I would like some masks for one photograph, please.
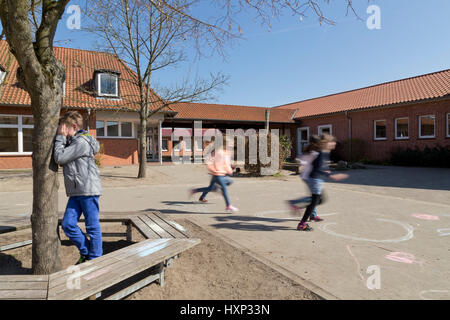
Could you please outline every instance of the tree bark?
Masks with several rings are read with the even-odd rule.
[[[57,173],[59,168],[53,159],[53,142],[58,124],[61,101],[61,97],[53,92],[48,85],[41,96],[33,99],[34,130],[33,135],[33,154],[32,158],[33,172],[33,211],[31,216],[32,230],[32,270],[33,274],[49,274],[61,270],[62,266],[60,255],[60,240],[57,233],[58,223],[58,193],[59,185]],[[44,107],[49,112],[41,113],[36,110],[42,110]],[[41,105],[45,102],[45,106]]]
[[[142,113],[146,114],[146,110],[142,110],[146,108],[144,107],[145,108],[141,108],[140,115],[140,123],[139,146],[139,167],[138,178],[146,178],[146,174],[147,154],[147,117]]]
[[[58,212],[58,187],[57,166],[53,159],[53,144],[58,124],[62,99],[62,87],[65,77],[65,69],[61,62],[57,60],[53,52],[53,41],[59,19],[60,19],[69,0],[62,0],[58,1],[46,0],[42,1],[42,20],[33,40],[30,24],[28,19],[29,9],[28,0],[0,0],[0,17],[7,42],[19,65],[17,73],[18,80],[30,96],[34,121],[32,166],[33,164],[33,211],[31,216],[32,230],[32,274],[48,274],[58,271],[63,267],[60,258],[60,241],[57,234]]]

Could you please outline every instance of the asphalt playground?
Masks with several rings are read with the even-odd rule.
[[[284,177],[270,177],[258,178],[236,177],[229,190],[232,202],[241,211],[231,214],[225,213],[225,203],[220,193],[211,193],[207,198],[209,203],[201,203],[188,196],[188,188],[206,186],[210,180],[204,165],[185,164],[183,165],[149,166],[148,170],[169,178],[150,185],[105,187],[100,202],[101,210],[108,212],[118,212],[144,210],[158,210],[172,217],[187,218],[302,284],[327,299],[450,299],[450,169],[370,166],[366,169],[349,170],[350,179],[339,182],[326,181],[325,188],[327,202],[317,208],[324,221],[309,223],[315,229],[309,233],[295,230],[300,217],[293,216],[286,205],[285,200],[307,195],[307,189],[298,176],[287,173]],[[0,192],[0,218],[10,220],[26,218],[31,213],[32,191]],[[64,210],[67,199],[61,184],[58,208]],[[6,177],[0,183],[9,183]]]

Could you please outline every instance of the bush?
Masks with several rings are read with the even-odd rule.
[[[102,156],[104,153],[104,146],[101,142],[100,147],[99,153],[96,154],[94,158],[96,164],[100,169],[101,165],[101,160]]]
[[[417,146],[413,149],[409,148],[406,149],[396,148],[391,151],[391,155],[390,160],[393,165],[404,166],[432,167],[437,167],[450,168],[450,147],[445,147],[437,146],[432,148],[426,147],[421,151]]]
[[[280,149],[279,153],[280,159],[280,167],[282,167],[282,165],[291,155],[292,146],[292,142],[290,138],[289,137],[285,135],[281,135],[279,140],[280,142]]]

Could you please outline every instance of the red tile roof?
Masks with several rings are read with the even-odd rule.
[[[450,69],[442,71],[400,80],[380,84],[368,87],[331,95],[302,101],[275,107],[274,110],[293,109],[298,109],[295,118],[297,119],[307,117],[336,113],[346,111],[393,105],[401,103],[418,101],[428,99],[438,98],[450,95]]]
[[[138,110],[138,96],[139,90],[136,84],[132,83],[134,72],[126,66],[114,55],[107,53],[59,47],[54,47],[55,56],[66,66],[66,90],[65,97],[63,101],[63,107],[105,109],[123,109]],[[16,77],[18,65],[16,60],[13,55],[9,53],[9,46],[5,40],[0,40],[0,65],[9,72],[6,79],[5,85],[0,86],[0,105],[30,105],[30,99],[28,94],[25,90],[21,88]],[[92,91],[93,72],[100,69],[107,69],[121,72],[120,81],[120,85],[121,99],[108,99],[95,97]]]
[[[170,105],[170,109],[178,113],[174,118],[179,120],[183,119],[188,120],[196,119],[201,120],[241,121],[248,122],[265,122],[265,111],[270,109],[269,120],[272,123],[293,123],[294,110],[288,110],[246,106],[226,105],[218,104],[196,103],[187,103],[183,102]]]

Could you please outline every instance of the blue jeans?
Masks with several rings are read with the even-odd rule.
[[[227,190],[227,186],[231,185],[234,181],[228,176],[212,176],[211,181],[209,186],[205,188],[201,188],[195,189],[195,192],[202,192],[200,199],[204,199],[209,192],[218,190],[217,189],[217,185],[216,184],[220,185],[226,204],[227,207],[231,204],[229,198]]]
[[[322,194],[323,184],[323,180],[321,179],[317,179],[309,178],[303,180],[307,185],[311,193],[312,194],[316,194],[320,195]],[[310,196],[308,197],[304,197],[297,199],[288,201],[293,205],[295,205],[299,203],[303,203],[307,204],[311,203],[312,198]],[[312,216],[313,218],[317,216],[317,211],[315,207],[311,214],[311,218]]]
[[[102,237],[99,219],[99,204],[98,202],[99,196],[74,196],[69,198],[63,220],[62,221],[62,228],[67,236],[75,245],[79,250],[81,255],[85,255],[89,259],[93,259],[102,256]],[[78,222],[82,213],[83,213],[85,220],[86,232],[89,236],[89,240],[87,237],[77,225]]]

